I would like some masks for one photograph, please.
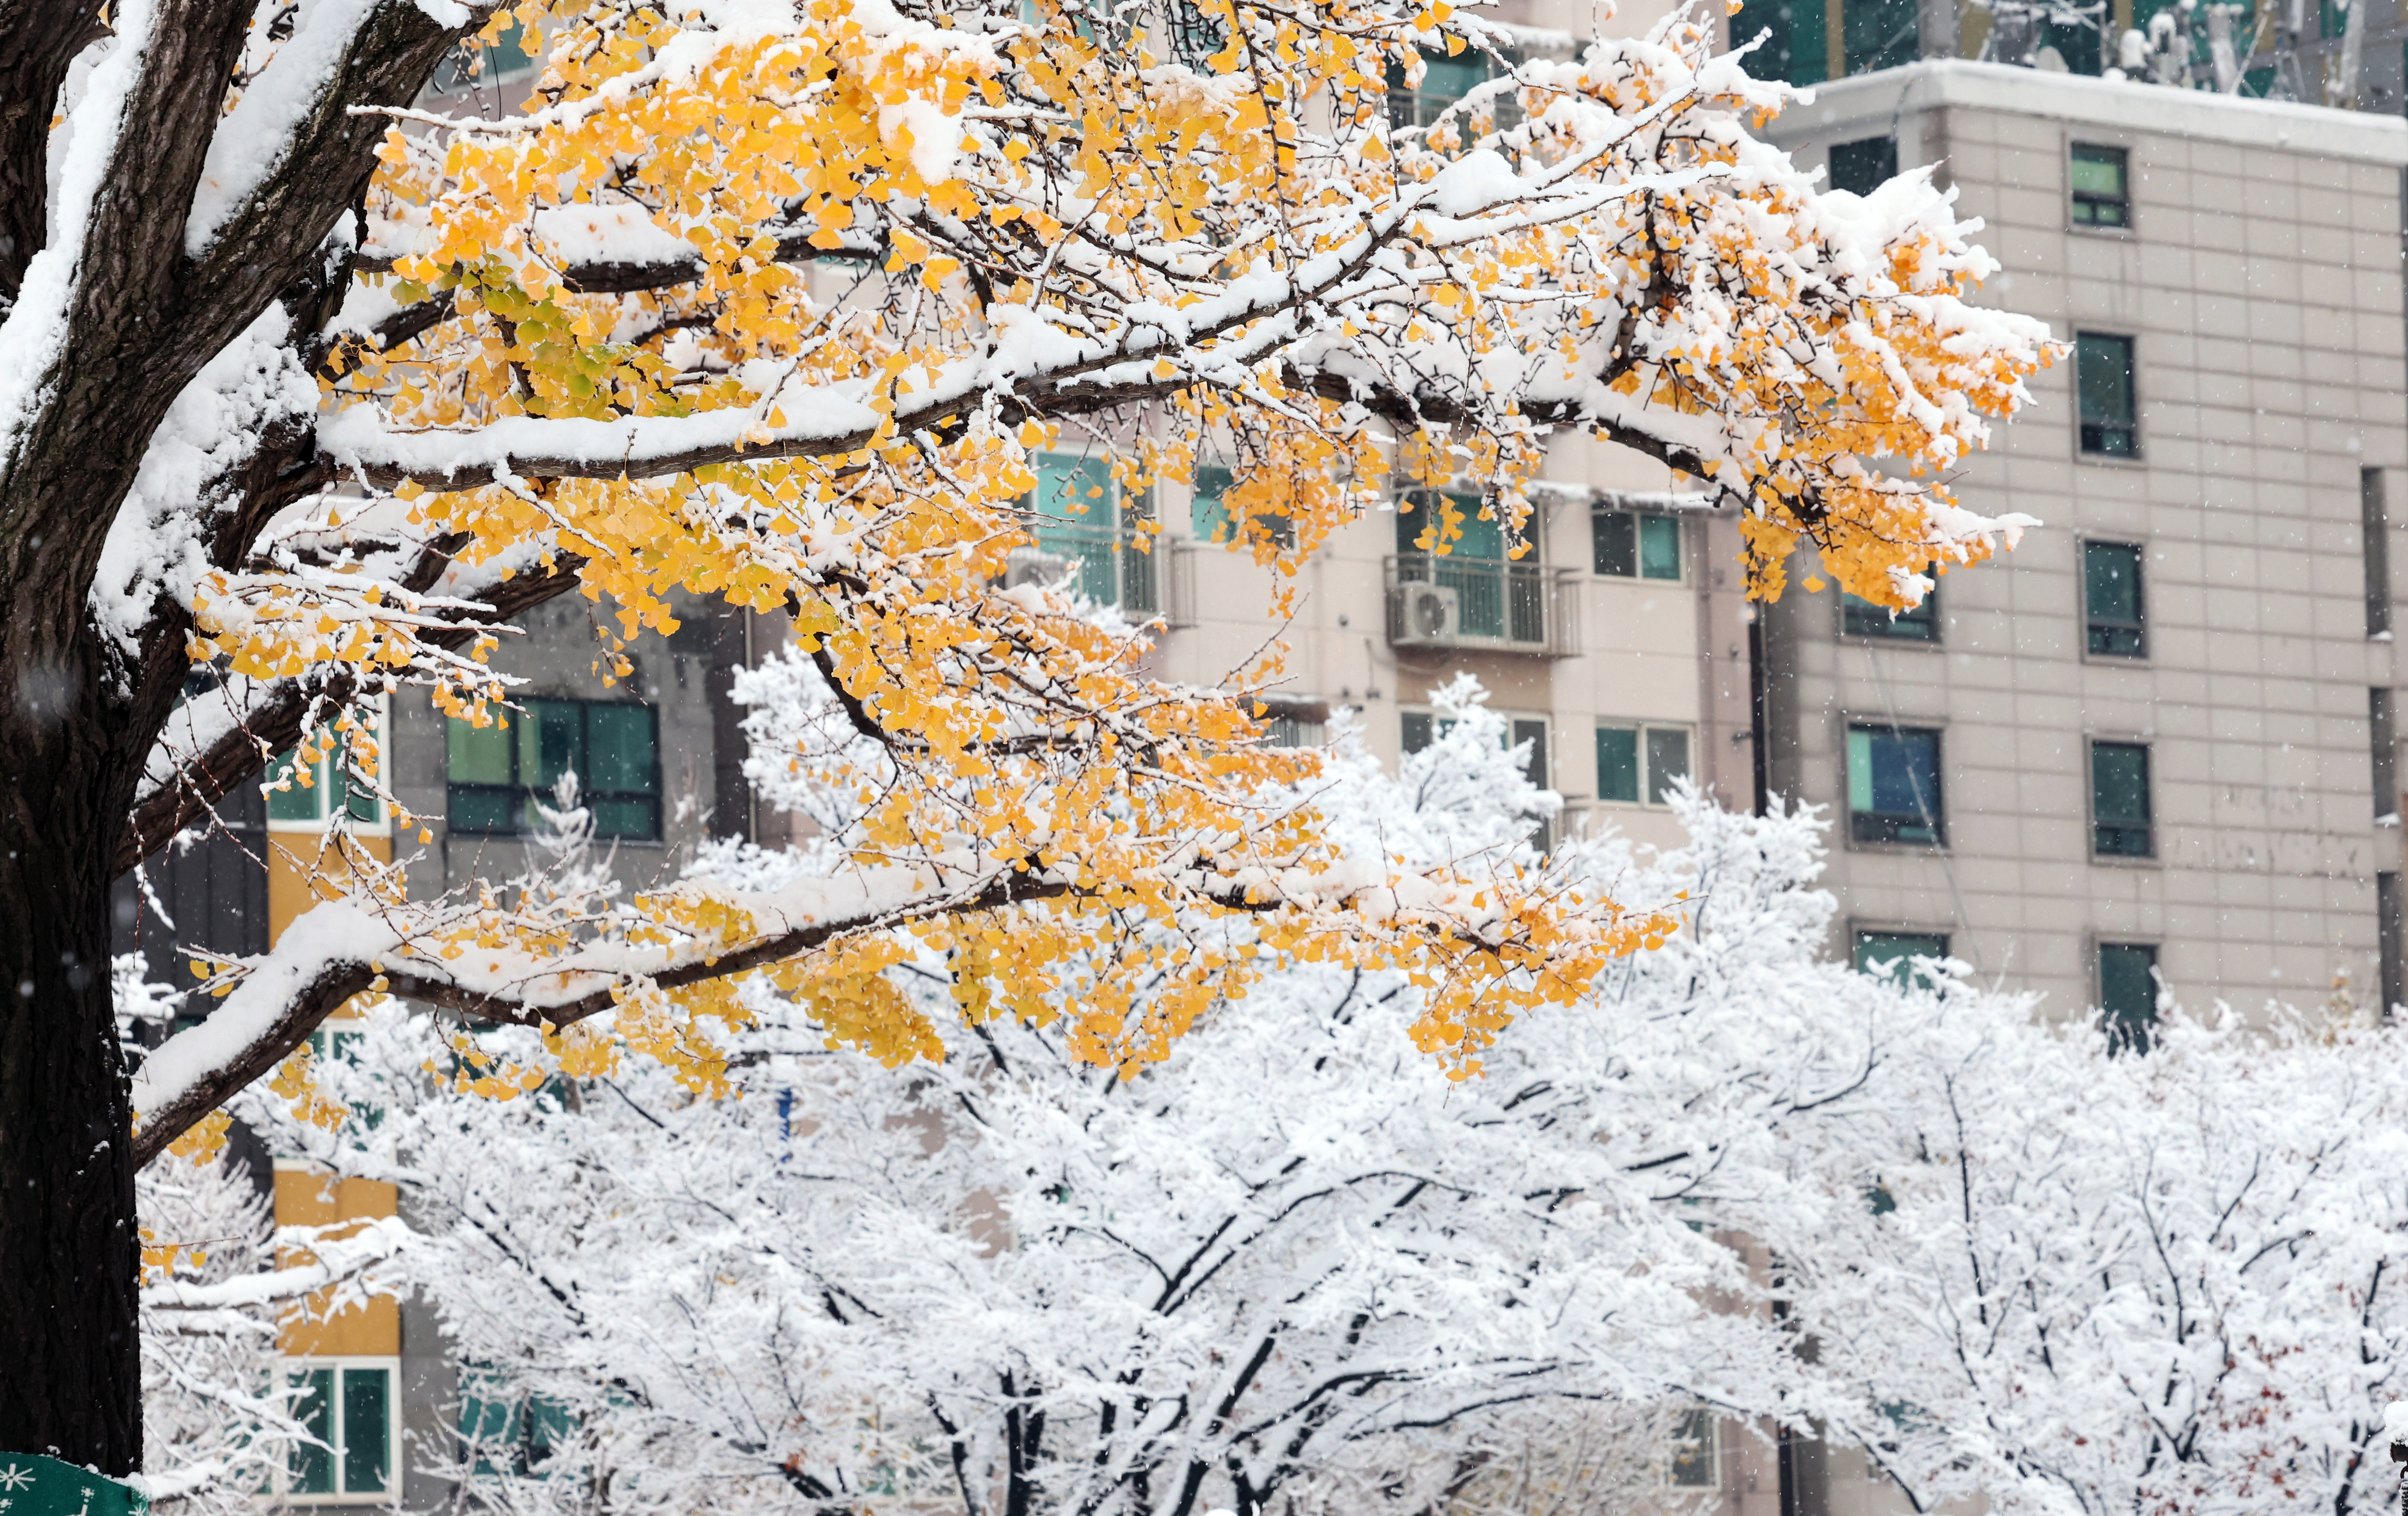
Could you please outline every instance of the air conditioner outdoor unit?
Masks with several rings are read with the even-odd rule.
[[[1399,632],[1396,641],[1401,645],[1450,642],[1459,636],[1460,608],[1458,591],[1455,588],[1419,581],[1399,586],[1402,598]]]
[[[1004,588],[1014,588],[1024,585],[1045,587],[1058,584],[1072,574],[1074,566],[1068,559],[1032,548],[1014,549],[1009,555],[1004,579]]]

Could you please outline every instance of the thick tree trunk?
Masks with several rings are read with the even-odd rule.
[[[0,1452],[50,1452],[118,1477],[138,1468],[141,1455],[136,1237],[130,1115],[111,1001],[108,898],[115,829],[97,823],[124,808],[122,764],[109,759],[77,672],[55,666],[0,690],[9,708],[0,711]]]

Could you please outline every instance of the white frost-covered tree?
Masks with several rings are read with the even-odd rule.
[[[2012,1005],[1956,988],[1946,1014],[1885,1060],[1882,1094],[1835,1151],[1860,1166],[1876,1203],[1833,1210],[1828,1229],[1793,1239],[1790,1309],[1819,1342],[1820,1362],[1880,1412],[1843,1428],[1925,1508],[1980,1491],[1996,1511],[2202,1516],[2379,1512],[2396,1496],[2401,1472],[2388,1457],[2383,1410],[2408,1381],[2408,1041],[2395,1029],[2314,1028],[2289,1017],[2255,1030],[2221,1008],[2205,1019],[2169,1014],[2146,1053],[2114,1056],[2093,1028],[2040,1028]]]
[[[1576,1009],[1520,1023],[1481,1078],[1452,1083],[1407,1037],[1419,991],[1398,977],[1297,967],[1203,1015],[1168,1061],[1127,1081],[1064,1056],[1056,1028],[990,1019],[940,1062],[892,1069],[825,1047],[807,1007],[762,997],[725,1073],[739,1098],[701,1099],[652,1063],[593,1064],[576,1085],[496,1103],[453,1093],[532,1058],[532,1033],[505,1029],[466,1049],[392,1002],[374,1015],[357,1065],[326,1079],[386,1108],[375,1130],[293,1133],[330,1163],[401,1180],[423,1233],[408,1267],[458,1345],[484,1426],[514,1446],[464,1450],[458,1466],[514,1508],[832,1509],[888,1497],[987,1516],[1050,1510],[1194,1516],[1213,1506],[1419,1509],[1443,1490],[1481,1494],[1550,1426],[1629,1452],[1668,1408],[1845,1420],[1724,1237],[1733,1231],[1801,1230],[1858,1201],[1795,1162],[1792,1135],[1864,1098],[1880,1047],[1936,1005],[1813,959],[1830,912],[1810,819],[1746,819],[1684,800],[1693,845],[1652,862],[1608,842],[1583,862],[1634,900],[1690,894],[1695,931],[1630,962]],[[1349,846],[1419,860],[1511,856],[1555,799],[1533,788],[1469,685],[1443,694],[1457,721],[1393,779],[1351,745],[1332,759],[1328,807]],[[944,994],[942,961],[900,969],[906,993]],[[546,1427],[538,1479],[516,1477],[533,1427]],[[764,721],[810,719],[801,697],[765,708]]]

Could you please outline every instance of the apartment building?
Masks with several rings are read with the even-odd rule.
[[[1828,84],[1771,126],[1772,136],[1847,188],[1870,189],[1892,164],[1935,164],[2005,267],[1981,297],[2046,320],[2074,352],[2031,383],[2036,403],[1956,480],[1969,507],[2042,522],[2001,564],[1949,574],[1926,608],[1899,619],[1832,592],[1792,594],[1766,611],[1767,760],[1774,792],[1829,807],[1837,823],[1830,874],[1859,960],[1946,950],[2003,984],[2044,992],[2046,1013],[2071,1017],[2095,1005],[2137,1035],[2152,1016],[2157,977],[2192,1003],[2383,1006],[2401,998],[2394,628],[2408,413],[2402,403],[2401,183],[2408,123],[2396,119],[1944,59]]]

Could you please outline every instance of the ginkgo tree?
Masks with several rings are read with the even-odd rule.
[[[1208,442],[1233,465],[1240,549],[1292,563],[1406,477],[1472,476],[1509,527],[1550,429],[1584,426],[1704,479],[1739,510],[1759,565],[1808,538],[1861,595],[1911,601],[1928,563],[1981,559],[2016,524],[1967,514],[1933,480],[2018,404],[2046,334],[1965,298],[1992,265],[1922,175],[1862,198],[1824,194],[1749,131],[1783,96],[1744,75],[1693,19],[1515,69],[1427,127],[1396,128],[1382,105],[1390,72],[1497,40],[1474,12],[1386,0],[1143,0],[1112,7],[874,0],[484,6],[434,0],[7,0],[0,22],[0,734],[12,802],[0,815],[0,1449],[50,1449],[113,1473],[140,1463],[133,1171],[265,1073],[308,1104],[305,1037],[335,1006],[378,985],[471,1018],[535,1026],[571,1068],[614,1037],[715,1087],[713,1025],[743,1016],[730,976],[769,974],[844,1042],[892,1061],[930,1051],[944,1029],[882,977],[909,951],[949,953],[959,1018],[1061,1019],[1071,1055],[1129,1069],[1159,1057],[1196,1013],[1275,958],[1396,968],[1437,986],[1413,1036],[1461,1074],[1519,1009],[1571,998],[1608,959],[1658,938],[1674,921],[1518,872],[1336,865],[1308,796],[1312,758],[1266,751],[1241,694],[1275,674],[1273,658],[1215,693],[1163,688],[1138,669],[1141,638],[1047,591],[996,586],[1025,525],[1031,450],[1070,432],[1110,451],[1126,485],[1182,477]],[[412,684],[466,721],[507,720],[508,686],[483,660],[514,614],[570,590],[609,601],[622,638],[670,631],[670,589],[785,612],[885,765],[845,872],[753,894],[693,884],[604,907],[518,911],[503,892],[411,905],[394,870],[328,848],[329,893],[262,961],[207,965],[218,1010],[154,1052],[130,1086],[109,1026],[107,891],[292,745],[341,751],[346,783],[384,789],[364,701]],[[548,55],[523,112],[459,120],[414,105],[447,57],[517,26]]]

